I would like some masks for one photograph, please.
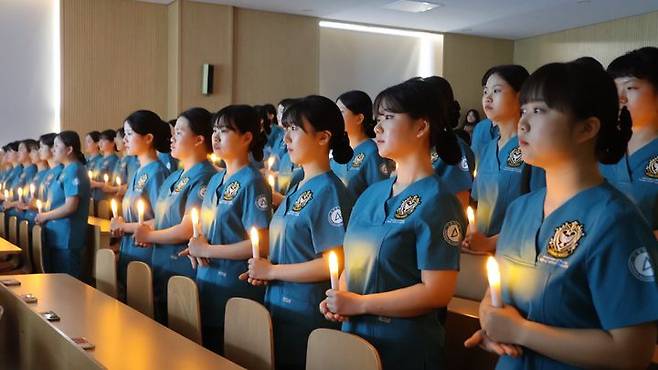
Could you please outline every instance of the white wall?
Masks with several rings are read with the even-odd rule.
[[[55,31],[57,26],[55,22],[58,12],[59,0],[0,0],[0,44],[2,48],[2,54],[0,58],[0,146],[17,139],[36,138],[41,134],[58,130],[60,121],[56,116],[59,112],[55,89]]]
[[[320,27],[320,38],[319,93],[334,100],[343,92],[356,89],[366,91],[373,100],[378,93],[384,89],[412,77],[419,76],[442,75],[443,36],[438,34],[423,38],[408,36],[376,33]]]

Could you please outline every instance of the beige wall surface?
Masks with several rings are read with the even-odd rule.
[[[62,129],[71,129],[83,134],[90,130],[120,127],[124,118],[131,112],[140,108],[150,109],[160,114],[166,113],[167,93],[167,10],[164,6],[128,0],[61,0],[62,114]]]
[[[444,34],[444,46],[443,75],[452,85],[455,95],[461,106],[463,115],[470,109],[478,109],[482,114],[481,97],[482,93],[481,80],[484,73],[492,66],[512,63],[513,57],[513,41],[453,34]]]
[[[658,46],[658,12],[652,12],[644,15],[629,17],[607,22],[519,40],[514,43],[514,59],[515,63],[524,65],[531,72],[542,65],[551,62],[562,62],[572,60],[585,55],[594,57],[606,67],[612,60],[628,51],[645,46]]]

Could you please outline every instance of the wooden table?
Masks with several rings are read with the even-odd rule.
[[[5,287],[0,284],[0,303],[5,309],[4,317],[0,323],[0,368],[45,369],[126,369],[155,370],[174,369],[195,370],[218,369],[241,369],[241,367],[174,332],[126,305],[65,274],[36,274],[7,276],[21,281],[22,285],[15,287]],[[97,347],[87,352],[76,346],[68,337],[83,336]],[[53,310],[62,318],[60,322],[47,322],[38,312]],[[18,296],[26,293],[31,293],[38,297],[38,304],[26,304]]]
[[[17,246],[3,238],[0,238],[0,255],[15,254],[20,254],[22,250]]]
[[[96,217],[90,217],[92,216],[88,217],[88,224],[90,225],[97,226],[99,227],[101,232],[108,233],[110,232],[110,220],[105,219]]]

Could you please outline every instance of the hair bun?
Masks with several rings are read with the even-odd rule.
[[[349,138],[346,132],[344,130],[342,135],[332,139],[331,150],[332,148],[333,158],[337,163],[341,164],[345,164],[350,161],[353,156],[353,149],[350,147]]]

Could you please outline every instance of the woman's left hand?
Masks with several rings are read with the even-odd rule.
[[[248,268],[249,278],[253,280],[266,280],[264,281],[273,280],[271,275],[273,268],[273,266],[268,259],[262,258],[250,258],[248,261]]]
[[[210,247],[208,242],[204,235],[199,235],[197,238],[191,237],[188,243],[188,251],[190,255],[194,257],[209,258]]]
[[[496,342],[514,344],[519,344],[519,335],[526,319],[522,317],[516,308],[510,305],[506,305],[501,308],[497,308],[488,304],[481,304],[480,309],[480,323],[487,336]]]
[[[150,226],[146,224],[141,224],[136,228],[134,234],[133,232],[133,237],[137,245],[143,247],[150,247],[151,245],[149,237],[152,230]]]
[[[327,300],[326,307],[333,313],[344,317],[364,314],[362,305],[364,297],[365,296],[347,291],[341,290],[330,289],[326,291]]]
[[[43,224],[48,221],[48,217],[47,217],[46,213],[37,213],[37,214],[35,217],[35,223],[38,224]]]

